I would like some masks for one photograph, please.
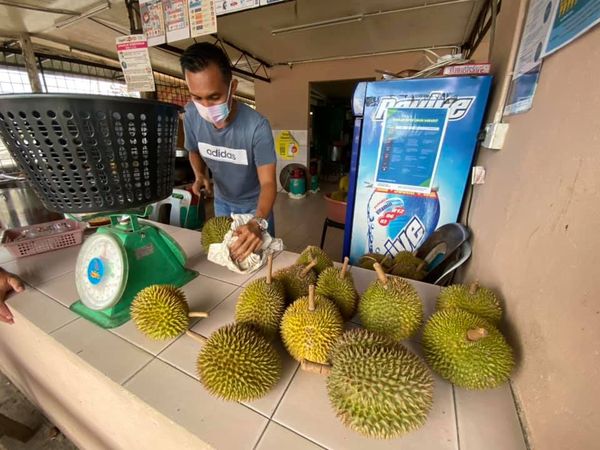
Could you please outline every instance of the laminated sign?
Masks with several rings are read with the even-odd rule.
[[[117,49],[119,59],[124,75],[128,92],[143,92],[155,90],[154,78],[148,51],[148,44],[145,36],[141,34],[120,37],[116,39]]]

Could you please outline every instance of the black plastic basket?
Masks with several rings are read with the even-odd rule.
[[[138,207],[164,199],[171,194],[174,180],[175,156],[180,106],[153,101],[119,97],[76,95],[33,94],[0,96],[0,135],[14,158],[30,180],[37,195],[49,210],[65,213],[99,212],[124,210]]]

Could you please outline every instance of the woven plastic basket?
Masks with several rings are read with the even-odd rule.
[[[13,157],[27,176],[39,198],[47,209],[63,213],[101,212],[132,209],[164,199],[170,195],[173,185],[179,106],[154,101],[117,97],[83,95],[33,94],[2,96],[0,103],[0,135]]]
[[[64,219],[45,223],[17,228],[9,229],[4,232],[2,243],[14,257],[19,257],[28,256],[81,244],[83,233],[86,227],[86,223],[80,223],[75,221]]]

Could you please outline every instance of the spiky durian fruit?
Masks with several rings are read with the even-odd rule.
[[[481,389],[494,388],[508,381],[514,365],[514,358],[512,350],[501,333],[493,325],[482,318],[461,309],[450,309],[437,312],[433,315],[424,327],[422,342],[426,360],[434,371],[457,386],[469,389]]]
[[[340,311],[344,320],[348,320],[352,318],[356,311],[358,300],[358,294],[355,288],[352,276],[347,270],[349,261],[348,257],[345,257],[343,267],[339,270],[334,267],[325,269],[319,276],[316,288],[316,294],[326,297],[333,301]]]
[[[379,278],[372,283],[363,294],[359,303],[359,313],[361,322],[368,330],[386,335],[397,341],[409,338],[416,333],[423,321],[423,307],[418,294],[414,287],[404,280],[399,278],[387,277],[377,262],[374,266]]]
[[[501,320],[503,312],[500,302],[492,290],[484,287],[480,287],[478,283],[473,283],[469,285],[453,285],[442,289],[439,295],[436,305],[436,310],[441,310],[457,308],[470,312],[485,319],[494,324],[496,324]]]
[[[300,297],[307,296],[309,285],[316,283],[317,277],[313,269],[317,261],[313,261],[307,265],[296,264],[280,270],[274,274],[274,278],[283,284],[285,290],[286,302],[289,304],[293,302]]]
[[[315,246],[308,246],[300,255],[297,260],[295,264],[309,264],[311,261],[316,260],[316,264],[314,269],[318,275],[319,274],[326,269],[333,266],[333,262],[329,256],[321,249]]]
[[[320,363],[326,363],[332,346],[341,335],[343,330],[343,320],[339,311],[331,301],[324,297],[315,295],[313,284],[309,290],[309,295],[296,300],[285,312],[281,324],[281,335],[285,346],[293,358],[299,361],[304,360]]]
[[[393,259],[388,256],[375,253],[368,253],[364,255],[359,259],[358,266],[362,268],[370,270],[374,270],[374,264],[379,263],[382,267],[385,273],[388,273],[391,268],[393,264]]]
[[[243,290],[238,300],[236,307],[235,318],[236,322],[252,325],[266,337],[273,340],[279,332],[279,327],[285,308],[285,290],[283,285],[280,281],[272,279],[272,264],[273,258],[270,254],[268,257],[268,268],[267,276],[253,281]]]
[[[333,349],[333,363],[327,385],[329,399],[337,415],[344,424],[353,430],[367,437],[391,439],[418,428],[424,424],[433,402],[433,380],[430,371],[420,359],[400,344],[391,342],[385,337],[363,330],[350,330],[336,344]]]
[[[173,338],[178,336],[188,328],[189,324],[189,310],[184,293],[179,289],[174,286],[168,285],[152,285],[140,290],[131,305],[131,316],[137,328],[143,333],[149,337],[156,340],[164,340]]]
[[[425,277],[427,273],[425,269],[426,265],[425,261],[415,256],[412,252],[406,251],[401,251],[394,257],[393,264],[389,272],[389,273],[393,275],[415,280],[421,280]]]
[[[197,370],[200,380],[208,391],[212,394],[223,399],[233,401],[249,401],[257,399],[265,395],[279,380],[282,366],[280,356],[271,343],[257,331],[248,325],[240,324],[231,324],[223,327],[214,332],[206,342],[198,357],[197,364]]]
[[[207,220],[202,229],[201,236],[201,242],[205,253],[208,253],[211,244],[222,243],[225,236],[230,230],[232,221],[231,217],[218,216],[220,217],[214,217]]]

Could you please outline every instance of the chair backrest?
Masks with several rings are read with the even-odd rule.
[[[462,246],[470,237],[470,231],[464,225],[457,223],[450,223],[442,226],[435,231],[420,247],[417,252],[417,256],[427,262],[427,269],[428,273],[424,280],[425,282],[436,283],[454,262]]]
[[[466,262],[470,257],[472,253],[472,247],[469,241],[465,241],[461,246],[455,253],[455,259],[447,260],[448,264],[445,265],[443,273],[433,282],[433,284],[445,286],[452,282],[453,276],[456,270]]]
[[[149,216],[149,220],[159,221],[161,210],[169,205],[170,205],[170,209],[169,224],[175,226],[181,227],[187,223],[187,214],[189,214],[190,207],[192,200],[192,194],[188,191],[180,189],[173,189],[172,194],[167,198],[153,204],[152,207],[152,211]],[[185,208],[185,214],[182,224],[181,213],[183,208]]]

